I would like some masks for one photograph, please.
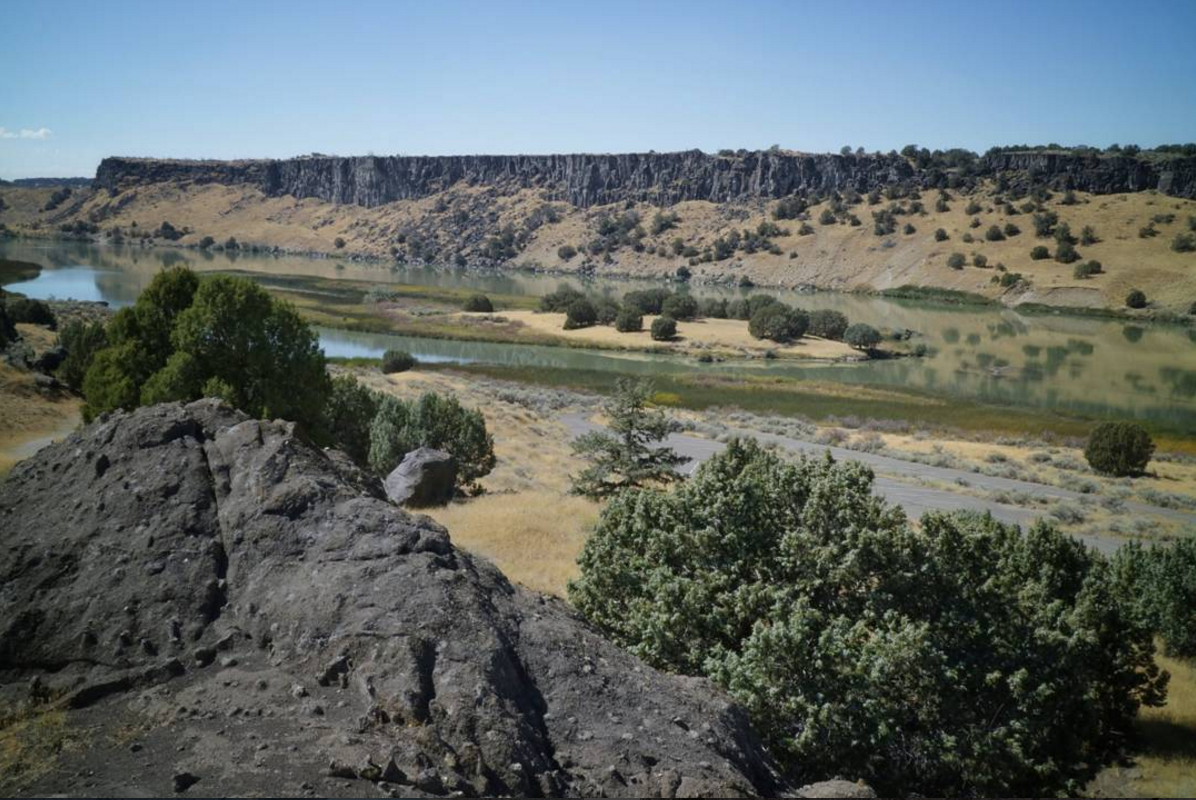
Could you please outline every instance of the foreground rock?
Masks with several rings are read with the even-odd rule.
[[[707,682],[659,674],[599,637],[559,602],[512,586],[496,569],[452,548],[447,532],[426,518],[409,515],[387,502],[380,484],[335,453],[327,454],[300,441],[289,424],[251,420],[215,401],[153,407],[105,418],[18,466],[0,488],[0,705],[68,709],[59,734],[77,743],[34,763],[5,764],[2,793],[270,795],[615,795],[638,796],[775,794],[785,790],[739,710]]]
[[[393,503],[415,507],[424,507],[444,505],[452,499],[456,486],[457,468],[455,459],[448,453],[430,448],[422,447],[407,454],[399,465],[387,477],[384,483],[386,493]]]

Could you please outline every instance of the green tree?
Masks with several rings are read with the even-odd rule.
[[[566,331],[591,326],[597,322],[598,318],[596,309],[591,301],[583,297],[572,302],[566,310],[566,319],[563,326]]]
[[[677,331],[676,319],[666,316],[660,316],[653,320],[650,329],[650,335],[653,340],[658,341],[670,341],[676,337]]]
[[[1147,299],[1145,294],[1141,290],[1133,289],[1127,295],[1125,302],[1126,306],[1133,309],[1138,309],[1145,308],[1147,304]]]
[[[1120,581],[1125,602],[1141,622],[1155,632],[1163,641],[1166,652],[1176,658],[1196,658],[1196,538],[1182,538],[1170,543],[1157,543],[1147,548],[1136,542],[1128,542],[1119,548],[1114,559],[1114,568]]]
[[[97,321],[88,323],[78,320],[71,320],[58,333],[58,342],[67,352],[57,371],[58,378],[75,392],[82,392],[84,379],[97,352],[107,346],[107,339],[104,323]]]
[[[809,315],[809,324],[808,333],[825,339],[840,340],[849,326],[849,322],[846,316],[840,312],[827,309],[814,310]]]
[[[1106,422],[1098,425],[1091,433],[1085,448],[1085,457],[1091,467],[1099,473],[1121,476],[1137,475],[1142,473],[1154,452],[1154,444],[1148,433],[1138,424],[1127,422]]]
[[[962,269],[966,262],[966,258],[963,253],[955,252],[950,254],[947,260],[947,266],[953,269]]]
[[[320,437],[324,443],[337,447],[342,450],[361,466],[367,466],[370,449],[370,428],[379,406],[382,396],[363,385],[351,374],[340,374],[331,379],[328,397],[323,410],[320,428]]]
[[[670,421],[662,411],[650,411],[646,408],[652,391],[649,383],[620,379],[617,383],[615,395],[603,406],[610,423],[609,430],[590,431],[577,438],[573,444],[574,453],[591,463],[580,474],[572,478],[572,492],[595,499],[606,498],[624,489],[671,482],[681,478],[675,468],[688,460],[671,449],[658,444],[670,433]]]
[[[735,441],[672,491],[644,489],[621,492],[607,504],[580,557],[581,577],[569,585],[569,598],[583,615],[619,643],[658,668],[711,677],[742,703],[778,758],[812,778],[842,774],[863,778],[884,794],[963,795],[1038,795],[1075,791],[1113,754],[1141,704],[1160,705],[1167,678],[1154,666],[1151,632],[1124,613],[1111,572],[1099,554],[1045,524],[1026,532],[976,515],[926,515],[917,531],[872,493],[872,473],[860,463],[817,459],[784,460],[751,441]]]
[[[630,306],[623,306],[619,311],[615,320],[615,329],[619,332],[638,332],[643,330],[643,316],[638,309]]]
[[[493,305],[489,298],[484,294],[479,293],[471,296],[465,302],[462,309],[467,312],[493,313],[494,309]]]
[[[934,238],[936,242],[940,242],[948,240],[949,236],[946,231],[942,228],[937,228],[934,234]]]
[[[661,313],[677,320],[686,321],[695,319],[699,313],[699,305],[696,299],[686,294],[674,294],[665,299],[661,308]]]
[[[881,334],[873,326],[863,323],[855,323],[847,328],[843,337],[844,341],[854,349],[869,351],[881,342]]]
[[[476,490],[476,481],[491,471],[496,463],[492,437],[487,431],[483,415],[478,411],[462,407],[456,397],[427,393],[411,404],[390,396],[383,396],[370,427],[369,465],[379,475],[387,475],[400,463],[406,454],[421,447],[440,449],[453,455],[457,463],[459,477],[465,485]]]
[[[409,353],[403,350],[389,349],[384,352],[381,362],[381,371],[385,374],[390,374],[404,372],[411,369],[415,366],[416,362],[415,358]]]
[[[774,302],[761,308],[753,314],[749,322],[749,334],[758,339],[767,339],[777,342],[786,342],[800,338],[804,335],[809,326],[809,316],[802,310],[792,308],[779,302]]]

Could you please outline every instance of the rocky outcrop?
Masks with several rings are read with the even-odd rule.
[[[583,207],[630,201],[666,205],[694,199],[720,203],[777,198],[793,194],[853,189],[862,192],[896,183],[928,186],[944,178],[941,172],[920,172],[900,155],[844,155],[762,151],[713,156],[696,150],[670,153],[362,157],[308,156],[282,160],[196,161],[111,157],[101,161],[94,185],[113,192],[147,184],[171,181],[192,183],[251,184],[271,196],[287,195],[369,207],[430,196],[457,184],[492,186],[508,191],[529,188],[542,190],[547,198]],[[1196,157],[1156,161],[1123,156],[1086,156],[1034,151],[995,154],[979,160],[980,175],[1034,176],[1052,185],[1099,193],[1156,189],[1175,196],[1196,197]]]
[[[417,508],[444,505],[451,500],[455,491],[457,471],[456,461],[451,454],[430,448],[422,447],[406,454],[400,464],[385,478],[384,485],[387,495],[393,503]]]
[[[0,704],[41,703],[71,709],[64,724],[89,730],[53,764],[40,764],[20,792],[135,796],[180,791],[209,795],[370,794],[713,796],[776,794],[785,789],[740,710],[708,682],[660,674],[598,636],[561,602],[512,586],[495,568],[454,549],[444,528],[387,503],[380,484],[338,453],[309,446],[288,423],[251,420],[216,401],[162,405],[106,417],[17,466],[0,488]]]

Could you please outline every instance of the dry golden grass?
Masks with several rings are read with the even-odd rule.
[[[18,794],[24,786],[55,767],[59,753],[77,744],[67,723],[66,712],[56,707],[34,709],[29,708],[0,710],[0,794],[11,796]]]
[[[596,326],[572,330],[564,330],[565,314],[528,311],[503,311],[501,317],[518,323],[540,334],[553,336],[579,343],[591,343],[600,347],[622,347],[636,349],[667,349],[687,353],[702,352],[761,355],[768,350],[783,358],[842,360],[858,360],[864,358],[861,354],[844,343],[807,336],[788,345],[751,338],[746,321],[727,319],[706,319],[677,323],[678,338],[670,342],[657,342],[652,339],[649,331],[655,315],[645,315],[643,331],[622,333],[609,326]],[[483,315],[460,313],[460,317],[475,317]]]
[[[32,374],[0,361],[0,475],[4,474],[17,462],[31,455],[42,446],[69,434],[81,421],[80,400],[66,395],[50,398],[37,390]]]
[[[1171,673],[1167,705],[1161,708],[1150,708],[1140,711],[1138,729],[1142,739],[1142,751],[1135,759],[1143,777],[1130,787],[1135,795],[1141,797],[1196,797],[1196,664],[1189,660],[1185,661],[1160,656],[1157,661]]]

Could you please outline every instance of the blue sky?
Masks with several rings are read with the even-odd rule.
[[[1002,143],[1155,143],[1196,140],[1196,0],[1161,2],[829,2],[578,2],[219,2],[70,2],[5,0],[0,35],[0,177],[91,175],[105,154],[198,157],[283,157],[310,152],[435,154],[759,148],[775,144],[808,151],[838,150],[844,144],[888,151],[908,143],[979,150]]]

